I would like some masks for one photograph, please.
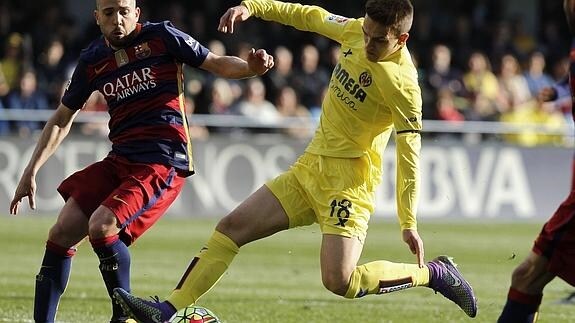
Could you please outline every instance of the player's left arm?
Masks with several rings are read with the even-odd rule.
[[[417,231],[417,210],[419,197],[420,179],[419,169],[420,161],[422,118],[422,106],[421,93],[417,85],[399,90],[395,94],[390,96],[390,103],[396,134],[395,138],[396,144],[396,201],[399,221],[403,239],[408,245],[412,253],[417,256],[419,265],[424,265],[424,256],[423,243]]]
[[[408,245],[412,253],[417,255],[419,264],[423,264],[423,249],[421,240],[417,232],[417,208],[419,196],[420,177],[419,174],[419,160],[421,144],[421,137],[419,131],[413,130],[408,130],[404,132],[400,131],[396,132],[396,163],[397,167],[396,174],[397,181],[396,186],[396,201],[400,225],[403,239]]]
[[[247,61],[235,56],[221,56],[211,53],[209,53],[205,60],[199,67],[221,77],[233,79],[239,79],[261,75],[265,74],[270,69],[274,66],[274,61],[273,56],[269,55],[264,49],[260,49],[256,50],[252,49],[247,57]]]

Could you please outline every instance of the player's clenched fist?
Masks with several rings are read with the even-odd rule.
[[[274,60],[273,56],[268,54],[264,49],[260,49],[256,50],[252,48],[247,58],[249,69],[258,75],[262,75],[266,73],[270,69],[274,66]]]
[[[234,33],[234,26],[235,22],[241,22],[247,20],[251,15],[248,9],[242,5],[229,8],[220,19],[218,29],[218,31],[225,33]]]

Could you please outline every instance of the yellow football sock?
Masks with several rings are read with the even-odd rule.
[[[197,302],[200,297],[211,289],[215,285],[225,272],[235,256],[239,252],[239,247],[227,236],[215,230],[206,245],[192,261],[175,289],[167,299],[176,309],[180,309]]]
[[[368,294],[382,294],[417,286],[427,286],[429,283],[429,270],[427,266],[421,268],[415,264],[394,263],[387,261],[375,261],[356,267],[351,276],[348,290],[345,296],[347,298],[355,298],[364,296]]]

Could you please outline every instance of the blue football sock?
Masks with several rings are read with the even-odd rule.
[[[112,300],[112,293],[114,288],[120,287],[129,292],[130,290],[130,256],[128,248],[125,243],[118,238],[118,236],[108,237],[103,239],[91,240],[92,246],[100,261],[99,268],[107,289],[109,295]],[[119,305],[112,301],[113,320],[124,316],[123,311]]]
[[[58,306],[61,297],[64,292],[68,282],[71,270],[72,258],[76,251],[74,248],[66,249],[48,241],[40,270],[36,277],[34,305],[34,318],[35,322],[50,323],[54,323]]]

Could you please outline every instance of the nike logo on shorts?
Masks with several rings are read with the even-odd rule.
[[[116,194],[117,195],[112,196],[112,199],[120,202],[125,204],[126,205],[130,205],[127,202],[122,199]]]

